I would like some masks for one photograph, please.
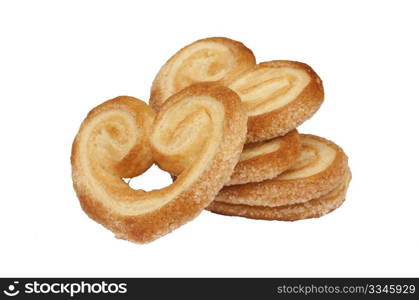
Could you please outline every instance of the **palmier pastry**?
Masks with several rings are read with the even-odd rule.
[[[219,37],[213,37],[199,40],[181,49],[166,62],[162,67],[153,82],[151,90],[150,104],[156,111],[160,109],[161,105],[173,94],[194,83],[208,81],[222,83],[226,80],[239,74],[255,65],[255,58],[251,50],[246,47],[241,43],[227,38]]]
[[[311,67],[303,63],[291,61],[283,61],[282,60],[261,63],[232,79],[228,80],[226,85],[238,93],[246,107],[249,118],[248,123],[247,143],[261,141],[284,135],[297,127],[314,114],[323,102],[324,94],[321,80]]]
[[[302,149],[296,163],[289,169],[273,179],[263,181],[256,183],[249,183],[241,185],[227,186],[222,189],[215,199],[216,201],[234,204],[240,204],[262,206],[278,206],[305,202],[324,195],[337,187],[342,180],[347,170],[348,160],[342,149],[334,143],[323,138],[312,135],[300,134]]]
[[[225,87],[208,84],[196,84],[171,97],[160,110],[152,123],[154,113],[144,102],[128,97],[119,97],[104,103],[93,109],[83,122],[73,144],[71,161],[74,187],[84,211],[92,218],[114,232],[120,238],[142,243],[151,241],[175,229],[198,215],[212,200],[231,175],[240,155],[245,140],[247,118],[239,98],[234,92]],[[172,149],[182,148],[194,155],[194,161],[181,173],[173,184],[160,190],[145,191],[132,189],[122,178],[143,172],[151,161],[151,152],[147,137],[151,137],[154,150],[169,157]],[[207,133],[205,142],[198,134],[204,127]],[[194,142],[196,136],[200,141]]]
[[[320,217],[338,208],[345,200],[346,193],[351,177],[350,171],[348,170],[342,182],[332,191],[318,198],[306,202],[275,207],[259,206],[254,206],[239,204],[233,204],[215,201],[214,201],[206,208],[215,213],[232,216],[240,216],[255,219],[293,221],[303,219]]]

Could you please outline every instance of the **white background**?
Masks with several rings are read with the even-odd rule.
[[[1,113],[0,276],[340,276],[419,276],[418,198],[418,117],[419,85],[418,8],[413,1],[227,1],[155,1],[2,1],[0,5],[0,109]],[[91,220],[83,213],[73,190],[70,175],[70,147],[79,126],[88,111],[105,100],[121,95],[130,95],[148,101],[151,82],[162,64],[183,45],[208,36],[226,36],[241,41],[253,50],[259,61],[278,59],[298,60],[310,64],[324,80],[326,99],[318,113],[301,127],[301,132],[317,134],[330,139],[342,146],[349,156],[353,177],[346,202],[340,209],[320,219],[292,222],[259,221],[221,216],[204,211],[198,218],[170,234],[150,244],[139,245],[114,238],[112,233]],[[140,187],[150,189],[168,185],[169,176],[155,169],[135,181]]]

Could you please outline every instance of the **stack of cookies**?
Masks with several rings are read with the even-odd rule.
[[[296,220],[321,216],[339,207],[344,200],[351,177],[347,157],[339,146],[321,137],[299,133],[296,128],[314,114],[322,104],[324,96],[322,82],[313,69],[304,63],[280,60],[257,63],[252,51],[239,42],[225,38],[207,38],[188,45],[171,57],[158,73],[153,83],[149,105],[135,97],[121,96],[104,102],[91,110],[82,123],[73,143],[71,158],[73,184],[83,210],[93,219],[115,233],[117,237],[135,242],[145,243],[161,237],[198,216],[205,209],[220,214],[258,219],[281,220]],[[124,179],[141,175],[154,163],[171,174],[175,181],[169,186],[159,190],[145,191],[132,189]]]
[[[278,60],[256,64],[256,60],[253,52],[241,43],[230,39],[217,37],[199,40],[185,47],[172,56],[159,72],[152,85],[150,103],[154,110],[158,111],[168,98],[183,89],[198,82],[214,82],[229,88],[239,95],[248,116],[246,144],[230,179],[207,208],[214,213],[258,219],[279,220],[296,220],[321,216],[337,208],[343,203],[351,177],[347,157],[340,147],[327,139],[313,135],[298,133],[297,127],[312,116],[320,107],[324,98],[322,81],[311,67],[303,63],[292,61]],[[176,171],[163,167],[157,159],[157,164],[171,173],[174,178],[178,175]]]

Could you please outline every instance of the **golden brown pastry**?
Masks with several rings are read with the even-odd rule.
[[[168,97],[194,83],[208,81],[218,82],[222,84],[226,80],[239,74],[255,65],[255,58],[251,50],[246,47],[241,43],[224,37],[213,37],[199,40],[181,49],[166,62],[162,67],[153,82],[151,90],[150,104],[157,112]]]
[[[131,97],[119,97],[101,104],[92,110],[83,122],[73,144],[71,161],[74,187],[84,211],[93,219],[114,232],[117,237],[140,243],[149,242],[173,230],[197,216],[212,200],[231,175],[240,155],[245,140],[247,118],[239,98],[234,92],[225,87],[208,84],[197,84],[174,95],[164,104],[151,125],[155,113],[144,103]],[[190,147],[184,150],[192,153],[195,159],[178,177],[173,184],[162,189],[148,192],[132,189],[121,178],[143,172],[151,162],[150,146],[147,137],[151,136],[154,150],[169,157],[171,149]],[[196,143],[192,140],[202,128],[207,128],[206,141]],[[192,118],[196,122],[188,122]]]
[[[332,142],[318,136],[304,134],[300,134],[302,149],[299,157],[296,162],[292,167],[273,179],[267,180],[261,182],[230,186],[224,187],[220,192],[215,199],[216,201],[234,204],[239,204],[261,206],[278,206],[305,202],[324,195],[337,187],[343,179],[348,167],[348,161],[347,157],[341,148]]]
[[[351,177],[350,171],[348,170],[343,181],[339,185],[339,186],[327,194],[315,199],[310,200],[306,202],[294,204],[273,207],[263,206],[253,206],[241,204],[233,204],[215,201],[213,201],[206,209],[215,213],[232,216],[238,216],[255,219],[293,221],[303,219],[320,217],[338,208],[345,200],[346,193]]]
[[[274,61],[261,63],[232,79],[227,80],[226,85],[238,93],[246,107],[249,118],[248,125],[247,143],[262,141],[286,134],[297,127],[314,114],[323,102],[324,96],[322,81],[310,66],[299,62],[278,60]]]
[[[295,163],[299,156],[301,148],[300,138],[297,130],[294,130],[282,137],[275,138],[271,140],[267,141],[249,144],[245,145],[239,161],[235,168],[233,173],[229,181],[224,185],[234,185],[243,184],[251,182],[258,182],[274,178],[289,168]]]

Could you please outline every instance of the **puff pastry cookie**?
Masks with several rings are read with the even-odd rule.
[[[341,148],[332,142],[318,136],[304,134],[300,134],[302,149],[299,157],[294,165],[289,169],[273,179],[267,180],[261,182],[230,186],[224,187],[214,200],[221,202],[233,204],[240,204],[262,206],[278,206],[305,202],[314,198],[318,198],[336,188],[343,179],[348,167],[348,161],[347,157]]]
[[[150,104],[155,110],[159,110],[163,103],[173,94],[194,83],[208,81],[217,82],[223,84],[226,80],[239,74],[255,65],[255,58],[252,51],[239,42],[234,40],[222,37],[213,37],[199,40],[181,49],[166,62],[162,67],[153,82],[151,90]]]
[[[163,106],[157,115],[143,102],[130,97],[119,97],[101,104],[91,111],[83,122],[73,144],[71,160],[74,187],[83,209],[90,217],[114,232],[117,237],[140,243],[149,242],[175,229],[198,215],[212,200],[231,175],[240,155],[245,140],[247,117],[238,96],[228,88],[209,84],[197,84],[174,95]],[[148,192],[132,189],[121,178],[136,175],[145,171],[152,161],[152,152],[148,138],[150,136],[154,151],[170,159],[171,151],[182,148],[194,155],[194,162],[180,173],[176,181],[171,185],[162,189]],[[197,135],[205,127],[208,132],[205,142],[199,139]],[[198,138],[196,143],[193,138]]]

